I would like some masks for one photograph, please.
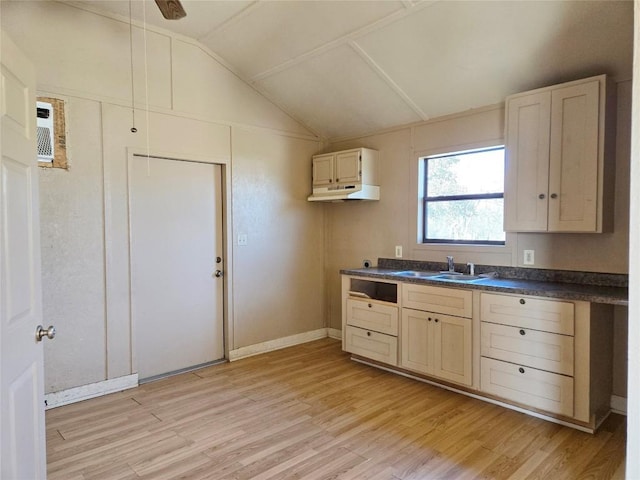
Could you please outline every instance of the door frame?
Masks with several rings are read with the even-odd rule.
[[[126,184],[128,213],[127,224],[129,244],[129,316],[131,324],[131,350],[133,371],[137,371],[137,347],[135,339],[135,327],[132,312],[131,283],[131,250],[130,201],[129,194],[130,188],[129,167],[134,157],[145,157],[169,160],[209,164],[221,167],[221,184],[222,230],[223,272],[223,344],[224,358],[228,360],[230,348],[233,343],[233,324],[230,320],[233,316],[233,293],[232,242],[228,232],[232,232],[231,213],[231,172],[230,165],[215,158],[186,154],[185,155],[166,152],[128,147],[127,152],[127,175]]]

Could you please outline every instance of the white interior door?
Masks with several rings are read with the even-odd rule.
[[[137,156],[131,156],[129,173],[131,250],[131,303],[136,342],[135,348],[139,377],[143,379],[224,358],[223,327],[223,278],[214,276],[216,270],[223,271],[221,261],[217,264],[217,257],[222,258],[222,224],[221,169],[219,165]]]
[[[0,111],[1,120],[0,169],[0,401],[0,476],[3,480],[18,479],[46,479],[46,464],[44,422],[43,350],[41,344],[36,342],[35,331],[42,318],[38,186],[37,176],[35,75],[32,66],[8,37],[2,32],[1,44]]]

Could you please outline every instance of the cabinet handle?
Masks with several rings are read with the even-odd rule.
[[[555,199],[559,196],[555,193],[553,193],[549,196],[553,199]]]
[[[524,368],[521,367],[518,369],[521,374],[525,373],[525,372]]]
[[[520,329],[519,331],[520,335],[524,336],[526,333],[524,329]]]
[[[371,332],[368,331],[367,334],[367,336],[371,336]]]
[[[438,317],[437,319],[436,317],[434,321],[436,322],[434,323],[436,323],[440,322],[439,321]]]
[[[372,308],[372,304],[369,303],[368,306],[368,308]]]
[[[545,198],[545,194],[541,193],[541,195],[540,193],[538,197],[539,199],[543,199]]]
[[[336,178],[336,182],[339,182],[339,178]]]
[[[520,304],[524,305],[526,302],[524,299],[521,299],[519,300]]]
[[[332,183],[332,179],[329,179],[329,183]]]
[[[428,320],[429,322],[433,320],[432,319],[431,317],[428,317]]]

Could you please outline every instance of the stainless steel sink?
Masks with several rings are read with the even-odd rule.
[[[440,273],[438,272],[423,271],[419,271],[407,270],[409,271],[404,271],[394,272],[393,275],[408,277],[423,278],[432,277],[440,275]]]
[[[484,278],[480,276],[463,274],[442,274],[435,277],[443,280],[447,280],[467,282],[477,280]]]

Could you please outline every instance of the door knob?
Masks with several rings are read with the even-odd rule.
[[[215,277],[219,278],[223,276],[223,272],[220,270],[216,270],[214,274]]]
[[[42,325],[38,325],[36,329],[36,341],[38,342],[42,341],[43,338],[46,337],[53,340],[56,334],[56,330],[55,327],[51,325],[46,329],[43,328]]]

